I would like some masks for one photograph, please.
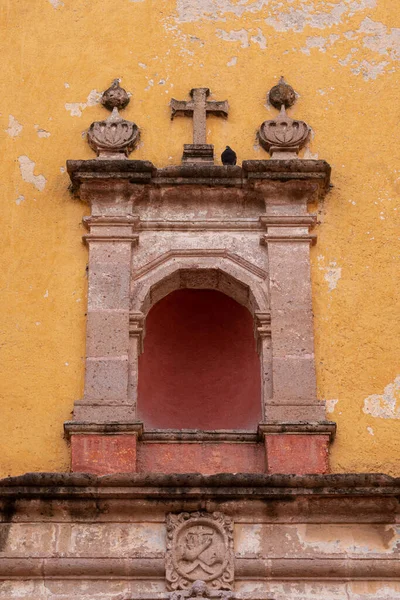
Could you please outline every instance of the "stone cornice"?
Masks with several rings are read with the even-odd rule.
[[[60,498],[64,497],[85,498],[139,498],[180,499],[245,499],[249,500],[303,496],[320,497],[395,497],[400,495],[400,478],[394,478],[384,474],[373,473],[316,475],[246,474],[230,474],[202,475],[198,473],[178,474],[161,474],[157,473],[137,474],[123,474],[100,476],[81,473],[28,473],[22,476],[3,478],[0,482],[0,498]]]
[[[72,421],[68,421],[64,423],[64,430],[67,436],[74,434],[82,435],[99,434],[108,435],[106,434],[118,435],[135,434],[139,436],[143,433],[143,423],[139,422],[128,422],[92,423]]]
[[[336,432],[336,423],[331,421],[322,421],[320,422],[268,422],[260,423],[258,427],[258,434],[260,438],[264,438],[265,435],[279,435],[284,434],[299,435],[303,434],[318,435],[329,435],[332,440],[335,436]]]
[[[230,430],[200,431],[202,430],[160,430],[155,429],[144,431],[142,438],[142,442],[180,442],[197,443],[201,442],[228,443],[255,443],[259,440],[256,433],[250,431]]]
[[[165,186],[192,185],[212,187],[216,186],[246,188],[252,188],[257,181],[262,182],[269,181],[273,182],[308,181],[316,184],[320,194],[326,193],[329,188],[331,168],[324,160],[305,160],[301,159],[279,160],[245,160],[241,166],[225,166],[205,165],[193,163],[157,169],[150,161],[105,159],[94,159],[92,160],[67,160],[67,167],[74,189],[79,189],[80,184],[95,180],[124,180],[129,183],[148,184],[161,187]]]

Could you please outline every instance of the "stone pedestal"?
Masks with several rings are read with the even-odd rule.
[[[212,165],[214,164],[214,146],[209,144],[185,144],[182,159],[182,164],[191,163],[196,163]]]

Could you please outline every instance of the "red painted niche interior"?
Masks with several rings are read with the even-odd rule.
[[[251,314],[247,309],[223,293],[212,290],[183,289],[172,292],[151,308],[146,320],[146,333],[143,352],[139,359],[138,400],[138,414],[146,429],[159,428],[212,430],[217,429],[230,429],[255,430],[261,419],[261,390],[260,363],[256,348]]]

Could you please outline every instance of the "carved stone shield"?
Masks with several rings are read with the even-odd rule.
[[[189,588],[194,581],[201,580],[207,583],[214,590],[232,590],[234,578],[233,529],[233,524],[231,519],[218,512],[210,513],[199,512],[185,513],[167,515],[167,542],[166,565],[166,577],[168,589],[173,590],[183,590]]]

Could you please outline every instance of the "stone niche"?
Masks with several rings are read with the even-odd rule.
[[[317,399],[316,389],[310,271],[310,245],[316,241],[311,231],[316,217],[308,212],[308,204],[317,202],[328,191],[331,167],[322,160],[280,159],[243,162],[242,166],[218,166],[195,163],[157,169],[151,162],[101,157],[93,160],[67,162],[74,191],[90,206],[91,214],[83,219],[88,231],[84,238],[89,248],[89,272],[85,385],[83,398],[75,402],[73,418],[64,427],[71,440],[72,470],[100,474],[120,472],[171,472],[328,473],[328,448],[335,431],[335,424],[325,420],[325,405]],[[189,289],[223,294],[248,317],[259,364],[256,416],[250,425],[230,426],[229,410],[236,412],[233,396],[231,410],[229,393],[220,387],[217,396],[202,410],[206,416],[202,427],[163,427],[163,411],[168,411],[167,402],[156,407],[159,427],[139,418],[138,401],[139,356],[146,350],[146,326],[149,313],[170,294]],[[202,402],[198,380],[194,377],[182,411],[190,411],[192,395]],[[212,412],[219,409],[219,401],[226,408],[226,427],[222,417],[215,428]],[[179,409],[175,420],[179,426]]]

